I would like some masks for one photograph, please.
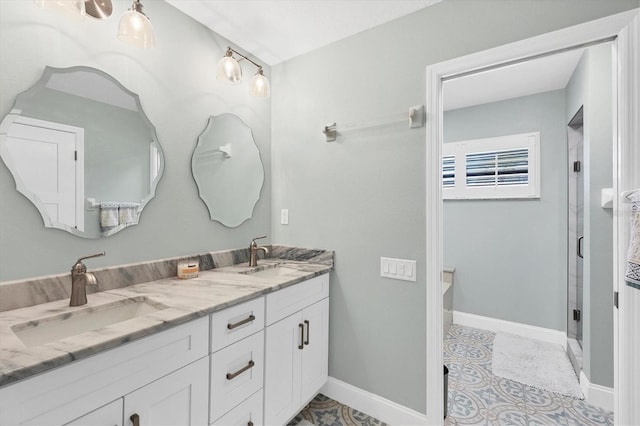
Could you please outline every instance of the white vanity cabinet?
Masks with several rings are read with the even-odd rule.
[[[284,425],[309,402],[326,382],[328,370],[329,274],[325,274],[213,313],[207,316],[95,354],[0,388],[0,426],[153,426],[161,424],[187,426],[241,426]],[[42,346],[43,351],[53,350]]]
[[[264,379],[264,296],[249,301],[215,313],[211,317],[211,338],[209,412],[209,420],[211,424],[227,426],[236,422],[248,420],[242,424],[262,425],[262,398],[256,399],[255,395],[262,390]]]
[[[266,304],[267,319],[265,357],[264,418],[265,425],[284,425],[310,401],[325,383],[328,377],[329,275],[325,274],[294,286],[267,295]]]
[[[185,423],[180,420],[174,424],[189,425],[206,425],[208,400],[208,342],[209,318],[205,317],[167,330],[75,362],[5,387],[0,388],[0,426],[19,425],[43,426],[48,425],[113,425],[134,426],[131,415],[138,414],[139,425],[152,425],[154,418],[171,419],[190,419]]]
[[[123,426],[122,420],[123,414],[123,399],[120,398],[112,402],[66,424],[64,426]]]
[[[151,426],[160,425],[207,426],[208,390],[208,361],[206,357],[197,361],[155,381],[129,394],[124,397],[124,426]]]

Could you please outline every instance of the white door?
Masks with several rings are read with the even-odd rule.
[[[208,425],[208,356],[141,388],[124,397],[124,426],[173,426],[177,425],[186,426]]]
[[[123,400],[120,398],[112,402],[85,415],[64,425],[66,426],[122,426]]]
[[[308,401],[314,397],[320,389],[326,383],[328,376],[328,339],[329,317],[329,299],[327,298],[303,310],[303,323],[305,327],[304,348],[302,352],[301,373],[301,403]]]
[[[283,425],[296,414],[300,407],[300,384],[301,360],[303,341],[303,330],[302,313],[296,313],[266,328],[265,367],[265,378],[264,421],[265,425]]]
[[[78,194],[78,189],[84,187],[77,182],[77,165],[76,156],[78,137],[77,133],[54,128],[56,123],[48,123],[43,121],[19,117],[12,124],[7,133],[6,147],[17,173],[22,181],[23,186],[29,191],[34,194],[46,211],[50,224],[58,224],[76,228],[82,231],[84,227],[83,210],[78,204],[84,194]]]

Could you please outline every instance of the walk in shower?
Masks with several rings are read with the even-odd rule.
[[[584,175],[583,171],[584,157],[583,141],[584,137],[583,126],[583,108],[581,107],[576,113],[568,125],[567,131],[569,171],[568,184],[568,260],[567,328],[568,352],[575,371],[579,373],[582,368],[583,324],[582,318],[583,308],[583,287],[584,205]]]

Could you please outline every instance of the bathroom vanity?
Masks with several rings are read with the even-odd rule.
[[[187,280],[165,278],[87,295],[89,304],[70,308],[66,299],[0,312],[0,425],[152,425],[156,424],[197,425],[236,425],[285,424],[313,398],[326,381],[328,372],[328,343],[329,273],[333,264],[333,252],[325,252],[322,263],[279,258],[261,259],[257,267],[249,267],[247,263],[230,264],[201,272],[198,278]],[[210,262],[218,265],[223,256]]]

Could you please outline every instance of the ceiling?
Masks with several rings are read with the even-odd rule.
[[[569,51],[522,62],[449,80],[444,83],[443,107],[444,111],[509,99],[556,90],[565,89],[585,49],[576,49]]]
[[[170,4],[229,40],[246,53],[250,53],[271,66],[400,17],[437,3],[442,0],[244,0],[165,0]]]
[[[231,41],[233,47],[255,56],[269,65],[274,65],[435,4],[443,0],[164,0],[179,10]],[[449,110],[508,99],[565,88],[582,54],[583,50],[576,50],[523,62],[450,80],[444,84],[444,109]]]

